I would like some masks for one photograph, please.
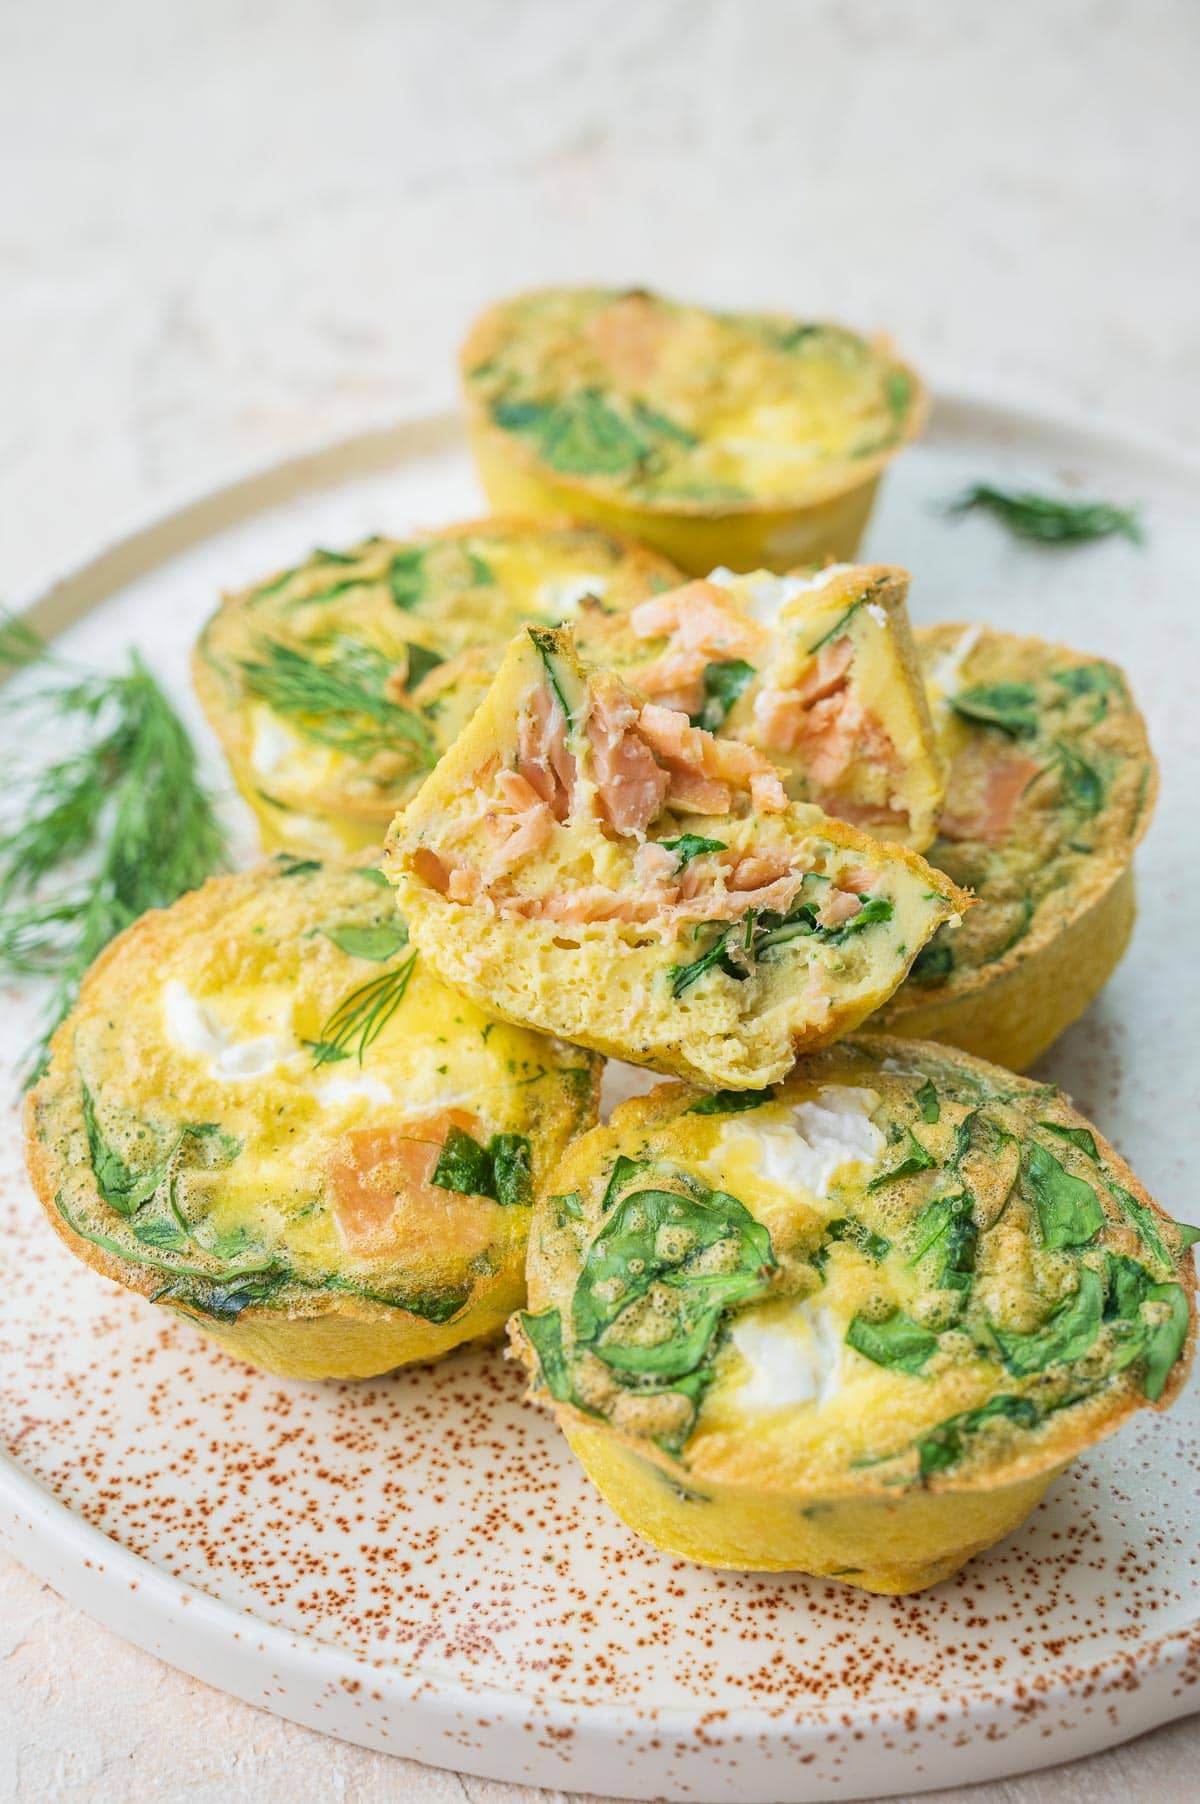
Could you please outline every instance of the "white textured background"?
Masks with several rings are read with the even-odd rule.
[[[547,279],[651,282],[692,298],[788,307],[887,330],[931,379],[1068,411],[1195,448],[1200,334],[1200,6],[1195,0],[772,0],[59,0],[0,0],[0,593],[18,601],[134,523],[270,458],[450,399],[453,347],[474,310],[499,291]],[[414,1804],[513,1804],[532,1793],[419,1768],[323,1740],[221,1697],[118,1642],[0,1559],[0,1798],[95,1804],[414,1800]],[[1081,1765],[953,1796],[983,1804],[1181,1804],[1198,1796],[1200,1723],[1193,1719]]]

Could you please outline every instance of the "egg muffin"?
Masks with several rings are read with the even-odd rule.
[[[718,312],[671,301],[645,291],[583,288],[531,291],[493,306],[473,326],[460,357],[471,441],[484,487],[494,507],[534,514],[568,512],[643,539],[696,576],[722,563],[738,570],[776,570],[855,554],[885,465],[922,426],[926,409],[920,381],[881,341],[869,342],[846,328],[774,314]]]
[[[894,568],[833,565],[814,575],[713,571],[708,578],[642,601],[627,614],[606,613],[586,599],[576,619],[576,639],[586,657],[610,665],[650,700],[687,713],[694,724],[762,750],[782,772],[791,799],[811,802],[881,838],[898,840],[922,851],[933,840],[944,795],[942,767],[906,607],[908,575]]]
[[[826,1043],[855,1025],[896,987],[926,940],[968,900],[908,848],[880,842],[808,805],[790,802],[778,770],[752,746],[715,737],[679,711],[644,700],[612,671],[593,669],[578,657],[570,630],[528,629],[514,640],[486,702],[392,829],[384,862],[425,959],[444,980],[502,1016],[633,1062],[719,1086],[750,1088],[781,1078],[799,1049]]]
[[[48,1069],[27,1100],[28,1168],[50,1221],[73,1252],[103,1275],[188,1318],[229,1351],[281,1376],[355,1378],[438,1357],[461,1343],[496,1334],[523,1297],[525,1252],[533,1194],[572,1135],[595,1121],[600,1061],[545,1037],[501,1023],[444,987],[424,965],[378,871],[330,868],[284,855],[256,871],[212,880],[165,911],[150,912],[112,943],[86,976],[77,1005],[53,1039]]]
[[[1157,771],[1144,724],[1118,666],[1057,645],[974,626],[940,625],[917,633],[948,777],[946,801],[930,860],[979,899],[961,925],[948,925],[924,948],[907,981],[872,1023],[891,1033],[944,1040],[1018,1070],[1030,1065],[1101,991],[1126,949],[1136,915],[1132,853],[1149,824],[1157,793]]]
[[[709,1565],[810,1572],[879,1593],[910,1593],[940,1581],[1017,1526],[1071,1459],[1145,1405],[1165,1409],[1182,1387],[1195,1340],[1193,1230],[1174,1223],[1148,1196],[1126,1164],[1055,1088],[1032,1083],[943,1046],[864,1035],[804,1059],[782,1086],[751,1096],[666,1085],[628,1103],[570,1148],[534,1210],[527,1311],[513,1323],[514,1344],[589,1475],[621,1518],[656,1547]]]
[[[264,846],[320,855],[351,854],[381,845],[388,825],[474,711],[512,634],[525,622],[557,625],[571,618],[585,595],[615,614],[680,580],[667,561],[608,532],[560,521],[481,520],[399,541],[374,537],[346,551],[317,550],[304,564],[227,598],[201,634],[193,660],[194,683],[241,792],[258,818]]]

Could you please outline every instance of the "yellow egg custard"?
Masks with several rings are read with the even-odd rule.
[[[894,989],[934,930],[968,902],[955,886],[905,847],[880,842],[808,805],[790,802],[778,770],[755,748],[693,726],[685,713],[643,700],[614,673],[587,667],[577,655],[570,630],[528,629],[514,640],[485,703],[392,829],[384,862],[423,955],[442,979],[503,1017],[621,1058],[714,1085],[750,1088],[779,1079],[800,1049],[829,1042],[856,1024]]]
[[[814,575],[713,571],[707,578],[645,600],[625,614],[606,613],[585,599],[576,620],[576,641],[587,659],[607,664],[652,701],[682,711],[710,732],[757,747],[780,769],[792,800],[808,801],[882,839],[894,839],[921,851],[933,841],[944,796],[943,772],[906,607],[908,574],[890,567],[833,565]]]
[[[930,860],[979,899],[961,925],[946,926],[923,951],[905,984],[872,1024],[892,1033],[944,1040],[1018,1070],[1025,1068],[1086,1008],[1107,982],[1128,944],[1135,913],[1132,854],[1152,818],[1158,775],[1142,718],[1117,665],[1066,648],[977,626],[941,625],[917,632],[948,776],[946,802]]]
[[[524,623],[558,624],[571,619],[585,595],[614,615],[679,580],[676,569],[658,556],[606,532],[565,522],[481,520],[404,540],[372,539],[343,552],[317,550],[304,564],[227,598],[200,636],[193,663],[195,686],[240,790],[257,816],[265,847],[334,856],[380,846],[388,824],[473,713],[512,634]]]
[[[571,1136],[595,1120],[600,1061],[527,1030],[501,1024],[436,980],[409,941],[389,888],[374,870],[332,869],[284,855],[256,871],[212,880],[165,911],[152,911],[113,942],[86,976],[77,1005],[54,1037],[48,1069],[29,1097],[26,1115],[28,1168],[50,1221],[71,1249],[94,1269],[193,1321],[233,1354],[283,1376],[357,1378],[437,1357],[463,1342],[496,1334],[522,1298],[531,1199]]]
[[[621,1518],[659,1548],[709,1565],[809,1572],[881,1593],[910,1593],[940,1581],[1017,1525],[1072,1458],[1147,1404],[1163,1410],[1182,1387],[1195,1341],[1194,1230],[1173,1222],[1148,1196],[1126,1164],[1061,1094],[939,1045],[864,1036],[803,1060],[783,1085],[754,1096],[667,1085],[628,1103],[570,1148],[536,1206],[530,1245],[528,1311],[512,1324],[515,1345],[589,1475]]]
[[[871,343],[843,327],[772,314],[718,312],[674,302],[641,290],[581,288],[532,291],[492,306],[475,324],[460,355],[470,435],[484,489],[494,507],[534,514],[570,512],[640,538],[697,576],[716,566],[784,571],[796,565],[854,556],[884,467],[924,421],[925,401],[919,380],[882,342]]]

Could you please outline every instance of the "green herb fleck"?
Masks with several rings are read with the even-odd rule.
[[[950,505],[952,514],[982,509],[991,513],[1017,537],[1045,544],[1080,543],[1120,534],[1135,544],[1143,543],[1143,530],[1137,514],[1100,501],[1073,502],[1029,492],[1004,490],[989,484],[976,484],[967,489]]]

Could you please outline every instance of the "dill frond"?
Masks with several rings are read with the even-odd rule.
[[[29,1076],[36,1077],[44,1064],[49,1037],[73,1004],[83,975],[108,942],[149,908],[167,906],[227,863],[226,837],[197,773],[196,754],[185,729],[157,682],[135,652],[126,672],[98,676],[49,662],[41,682],[7,687],[0,697],[0,712],[10,744],[67,741],[72,749],[29,773],[10,756],[3,762],[6,825],[0,827],[0,971],[19,977],[50,977],[53,985],[42,1037]],[[0,619],[0,661],[11,671],[41,662],[44,648],[18,619]]]
[[[352,991],[332,1012],[323,1026],[319,1040],[310,1043],[315,1068],[356,1055],[360,1066],[368,1049],[381,1034],[403,999],[417,959],[417,952],[413,951],[396,970],[387,972]]]
[[[1136,544],[1143,543],[1144,533],[1137,513],[1102,501],[1073,502],[1030,492],[1007,491],[988,484],[975,484],[949,505],[953,514],[982,508],[1001,521],[1014,535],[1034,542],[1058,544],[1087,542],[1116,534]]]
[[[417,711],[391,699],[384,689],[392,667],[376,649],[343,638],[330,658],[317,660],[280,641],[261,640],[257,659],[240,664],[247,688],[279,714],[291,719],[299,732],[314,741],[363,759],[379,751],[400,752],[425,769],[433,767],[433,739],[428,725]]]

